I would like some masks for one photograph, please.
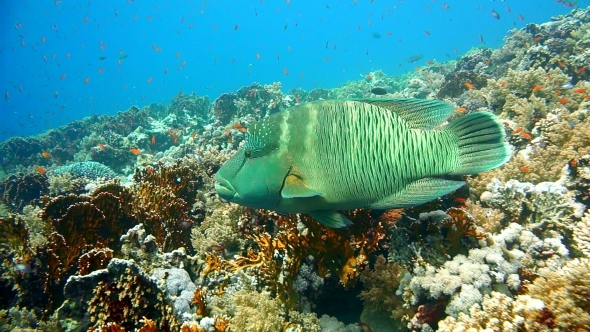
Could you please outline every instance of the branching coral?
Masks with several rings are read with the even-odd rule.
[[[229,326],[231,330],[241,331],[277,332],[282,330],[285,312],[281,308],[281,304],[277,299],[273,299],[268,292],[260,292],[243,290],[238,292],[234,295],[234,300],[237,309],[235,315],[231,320]]]
[[[590,268],[590,261],[586,259],[577,259],[567,263],[563,270],[551,272],[535,281],[529,288],[529,293],[525,295],[518,295],[515,300],[504,294],[493,292],[485,297],[481,307],[477,304],[470,307],[469,314],[459,313],[457,318],[450,316],[439,322],[439,331],[504,331],[508,332],[525,331],[586,331],[590,323]]]
[[[574,201],[573,193],[560,184],[549,182],[544,182],[537,185],[511,180],[504,184],[496,179],[487,188],[491,191],[484,192],[481,197],[484,205],[505,211],[506,218],[505,222],[516,222],[523,225],[529,230],[533,231],[542,238],[547,237],[564,237],[567,245],[573,246],[573,232],[575,228],[574,222],[581,217],[585,209],[583,205]]]
[[[408,265],[411,261],[419,257],[423,260],[434,265],[440,265],[450,257],[460,254],[466,254],[469,248],[478,247],[477,240],[485,236],[477,227],[477,223],[470,214],[464,210],[456,208],[450,208],[445,212],[438,210],[426,213],[421,213],[417,219],[405,216],[397,223],[397,227],[392,232],[390,243],[390,261]]]
[[[567,263],[563,269],[551,272],[535,280],[529,288],[529,296],[542,300],[545,306],[546,310],[537,313],[536,324],[565,331],[580,331],[586,329],[590,326],[590,260],[586,258],[582,259],[575,259]]]
[[[404,301],[396,292],[406,270],[397,263],[387,264],[386,260],[383,256],[379,256],[376,261],[372,270],[367,269],[362,273],[360,278],[364,285],[364,289],[359,296],[364,302],[365,308],[362,316],[368,318],[379,314],[386,315],[390,324],[387,325],[391,328],[394,326],[399,330],[404,327],[403,318],[412,315],[411,309],[404,308]],[[366,323],[373,325],[372,319],[366,319]]]
[[[573,234],[574,240],[577,247],[586,257],[590,258],[590,213],[586,213],[584,217],[577,223],[574,229]]]
[[[188,166],[180,166],[180,160],[176,164],[168,166],[160,165],[158,170],[150,168],[135,173],[136,188],[133,209],[139,220],[144,223],[147,231],[156,237],[161,248],[166,252],[183,246],[192,252],[192,245],[190,241],[190,228],[197,221],[191,212],[191,207],[196,201],[198,190],[202,184],[202,178],[196,171]]]

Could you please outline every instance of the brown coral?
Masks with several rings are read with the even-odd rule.
[[[49,184],[47,176],[45,174],[37,173],[30,173],[26,174],[20,173],[16,175],[9,175],[0,186],[0,203],[2,203],[9,207],[14,212],[22,212],[23,207],[31,204],[35,201],[40,199],[44,195],[49,194]]]
[[[180,160],[174,165],[166,166],[160,165],[157,170],[143,170],[135,173],[134,178],[137,183],[135,191],[133,209],[139,220],[144,223],[147,231],[155,236],[161,249],[165,251],[170,251],[182,246],[191,252],[193,248],[190,240],[190,228],[197,220],[191,213],[191,207],[196,201],[198,190],[202,184],[202,177],[193,169],[186,165],[182,165]]]

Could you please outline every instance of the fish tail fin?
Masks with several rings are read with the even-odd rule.
[[[459,159],[459,165],[451,174],[458,175],[474,174],[487,171],[495,168],[505,163],[510,159],[512,152],[510,145],[505,140],[505,133],[502,122],[492,113],[488,112],[476,112],[459,118],[448,124],[447,128],[458,137]]]

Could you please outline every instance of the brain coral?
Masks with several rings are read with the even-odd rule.
[[[70,173],[74,177],[83,177],[94,180],[100,178],[105,178],[112,179],[118,175],[108,167],[100,163],[92,161],[86,161],[84,162],[79,162],[64,166],[59,167],[52,171],[53,175],[59,175],[65,173]]]

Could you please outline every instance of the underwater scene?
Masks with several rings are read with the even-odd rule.
[[[6,1],[2,15],[0,133],[0,331],[203,332],[590,331],[590,7],[590,1],[329,0],[67,1]]]

